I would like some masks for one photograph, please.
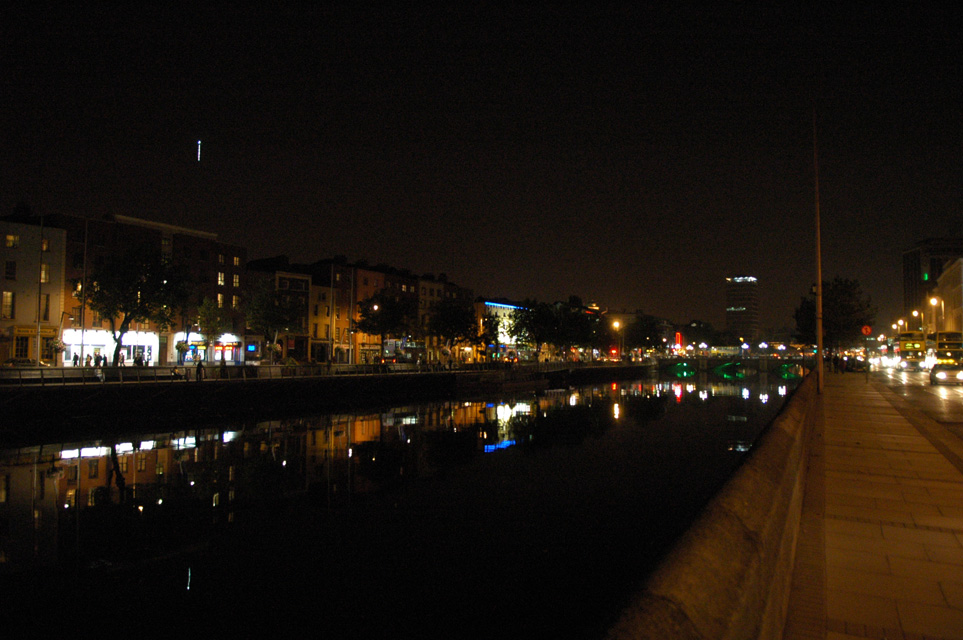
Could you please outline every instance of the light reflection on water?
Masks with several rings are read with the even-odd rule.
[[[505,400],[431,403],[400,407],[381,413],[328,414],[251,423],[173,425],[167,433],[123,432],[96,442],[46,444],[4,453],[0,476],[6,480],[0,511],[0,574],[25,575],[58,568],[81,572],[102,591],[123,593],[177,606],[182,615],[228,615],[227,604],[261,606],[267,596],[288,620],[304,614],[306,593],[289,582],[292,570],[311,574],[311,601],[324,602],[324,627],[337,637],[367,637],[402,627],[416,636],[440,629],[464,637],[466,628],[485,629],[487,635],[554,629],[584,637],[596,635],[659,553],[728,476],[796,383],[718,382],[699,375],[681,380],[646,380],[549,391]],[[526,600],[523,610],[492,616],[491,607],[502,598]],[[147,579],[142,568],[148,558],[165,558],[154,563]],[[363,605],[378,593],[377,607]],[[598,596],[589,604],[585,590]]]

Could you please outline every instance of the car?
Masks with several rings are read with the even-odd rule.
[[[942,364],[935,364],[931,369],[929,375],[931,385],[946,384],[963,384],[963,364],[957,363],[952,363],[948,364],[944,363]]]
[[[24,368],[49,367],[49,364],[42,362],[38,365],[37,361],[33,359],[22,357],[14,357],[6,360],[1,363],[3,367]]]

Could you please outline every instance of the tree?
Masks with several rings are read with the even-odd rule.
[[[876,310],[868,296],[864,296],[857,280],[837,277],[831,282],[823,283],[823,323],[824,345],[829,349],[836,349],[859,345],[863,339],[861,332],[862,326],[872,326],[875,320]],[[797,339],[805,343],[816,344],[816,302],[814,293],[802,298],[794,314],[797,327]]]
[[[123,338],[133,322],[154,322],[163,330],[173,325],[176,312],[187,300],[187,277],[172,265],[161,253],[158,246],[129,247],[125,252],[110,255],[94,268],[85,298],[91,309],[107,320],[115,342],[113,364],[117,366]]]
[[[584,307],[580,298],[571,295],[568,304],[558,302],[554,307],[556,320],[554,324],[554,335],[549,339],[558,349],[559,353],[566,359],[573,348],[584,347],[593,347],[600,323],[600,315]]]
[[[481,321],[481,330],[476,339],[484,352],[486,362],[488,359],[488,346],[492,344],[497,352],[500,333],[501,320],[497,315],[487,312]]]
[[[407,298],[401,299],[388,295],[385,291],[381,291],[361,302],[359,311],[360,317],[356,324],[357,329],[369,335],[379,335],[381,342],[381,351],[388,336],[407,335],[411,327],[415,325],[416,307],[414,301]]]
[[[453,346],[459,342],[472,340],[476,338],[477,332],[474,309],[471,304],[462,300],[452,299],[443,299],[433,306],[427,329],[429,334],[448,342]]]
[[[264,337],[271,346],[273,355],[279,332],[299,326],[301,320],[302,308],[296,299],[288,298],[281,295],[274,288],[272,280],[266,278],[256,281],[245,309],[246,321],[247,326]]]
[[[508,333],[515,338],[517,343],[530,345],[537,359],[543,345],[549,342],[553,337],[557,336],[557,318],[553,304],[539,303],[533,300],[525,300],[520,307],[513,310],[509,322]]]
[[[627,349],[643,348],[642,349],[660,348],[663,346],[662,335],[662,326],[660,320],[654,316],[638,313],[634,321],[628,324],[625,330],[625,344]]]
[[[203,333],[206,350],[208,350],[216,337],[220,336],[231,324],[231,319],[226,309],[219,307],[217,303],[206,296],[202,301],[198,308],[198,324],[201,332]],[[222,363],[225,354],[222,350]]]

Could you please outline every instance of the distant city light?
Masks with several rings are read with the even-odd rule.
[[[201,147],[202,141],[198,139],[197,144],[197,161],[200,162],[201,158]]]

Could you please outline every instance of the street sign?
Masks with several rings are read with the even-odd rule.
[[[872,332],[872,327],[868,325],[864,325],[861,329],[861,333],[865,336],[870,336]]]

